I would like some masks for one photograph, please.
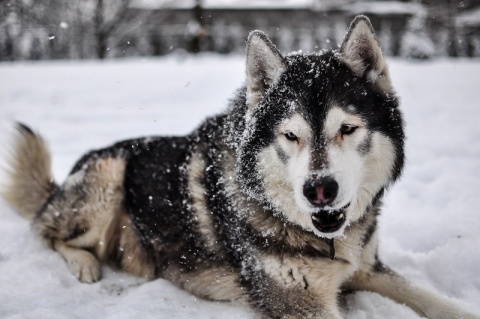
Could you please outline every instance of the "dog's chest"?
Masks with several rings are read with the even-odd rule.
[[[335,294],[343,283],[348,280],[357,268],[358,262],[353,264],[342,259],[331,260],[327,258],[313,258],[300,256],[296,257],[293,256],[280,258],[271,256],[261,259],[265,272],[281,286],[288,289],[295,289],[306,290],[314,295]]]
[[[304,255],[299,252],[298,256],[292,255],[272,255],[261,257],[261,262],[264,270],[270,276],[280,285],[289,289],[293,288],[298,289],[307,290],[315,295],[335,294],[345,281],[347,281],[359,267],[363,251],[362,239],[364,235],[362,231],[354,227],[346,232],[346,236],[340,239],[335,240],[336,255],[333,261],[327,256],[312,256]]]

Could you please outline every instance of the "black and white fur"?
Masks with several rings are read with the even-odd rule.
[[[53,183],[50,172],[50,156],[43,140],[29,128],[20,123],[9,171],[9,185],[2,194],[21,214],[33,219],[34,228],[66,261],[71,272],[82,282],[94,282],[100,279],[100,263],[107,262],[134,274],[151,278],[165,278],[196,295],[210,300],[230,300],[245,303],[267,318],[341,318],[337,299],[342,291],[369,290],[406,304],[427,318],[480,318],[460,309],[450,301],[403,279],[381,263],[377,254],[377,219],[385,189],[397,180],[404,165],[404,133],[399,101],[393,90],[383,55],[368,18],[361,16],[354,19],[339,51],[327,51],[309,54],[281,55],[263,32],[253,30],[247,41],[246,84],[237,93],[226,113],[208,119],[189,135],[182,137],[152,137],[124,141],[107,148],[90,152],[80,159],[62,186]]]

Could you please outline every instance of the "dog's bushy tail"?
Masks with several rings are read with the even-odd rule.
[[[7,166],[4,171],[5,176],[0,194],[18,213],[27,218],[33,219],[36,213],[40,210],[57,186],[53,180],[51,170],[51,156],[45,141],[37,134],[24,124],[17,123],[14,143],[7,160]]]

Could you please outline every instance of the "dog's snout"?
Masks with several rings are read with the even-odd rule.
[[[339,187],[337,182],[331,177],[324,177],[317,179],[308,181],[304,185],[303,191],[304,195],[307,199],[312,205],[322,207],[327,205],[331,203],[337,196]]]

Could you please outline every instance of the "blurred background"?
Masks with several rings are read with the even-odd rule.
[[[419,59],[448,56],[453,57],[480,57],[480,0],[415,0],[407,1],[299,0],[73,0],[0,0],[0,61],[58,59],[100,59],[133,56],[158,56],[180,51],[195,53],[207,51],[227,54],[244,51],[246,35],[255,28],[266,31],[281,51],[303,50],[311,51],[338,46],[350,21],[356,14],[365,14],[369,16],[378,34],[379,39],[387,55]]]

